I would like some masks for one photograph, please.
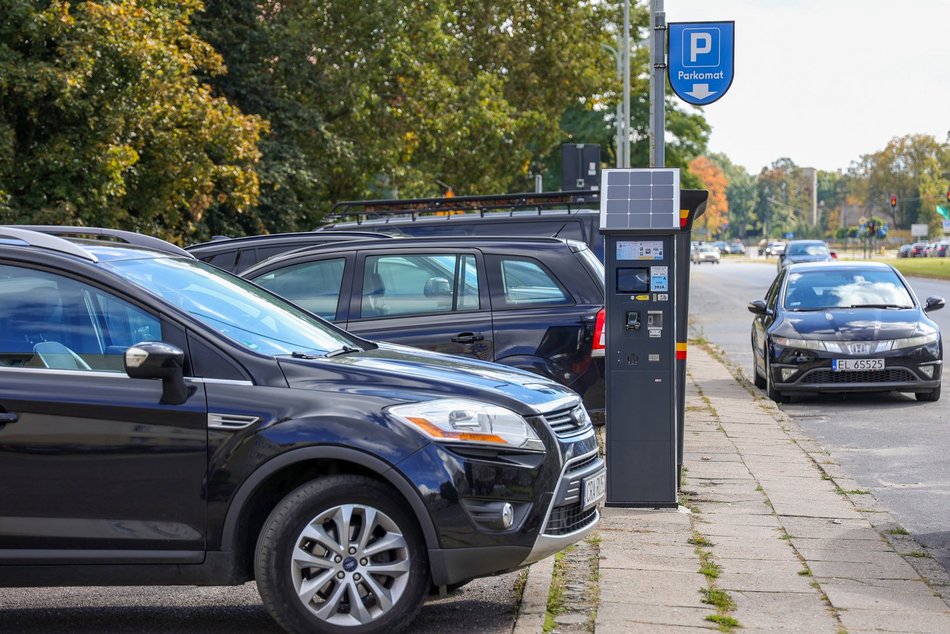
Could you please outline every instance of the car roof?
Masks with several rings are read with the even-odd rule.
[[[329,243],[309,246],[273,256],[255,265],[243,273],[259,268],[265,263],[269,265],[302,256],[333,252],[341,250],[350,251],[357,246],[361,249],[401,249],[421,246],[435,248],[482,248],[511,250],[520,248],[534,250],[544,249],[548,250],[566,246],[575,252],[589,249],[588,245],[580,241],[549,237],[495,236],[429,236],[401,238],[397,239],[361,240],[356,244],[352,241],[344,243]]]
[[[224,250],[251,245],[256,246],[263,246],[270,243],[305,242],[312,240],[332,240],[343,241],[357,239],[388,237],[384,234],[368,231],[307,231],[305,232],[291,232],[234,237],[224,236],[217,236],[209,241],[193,244],[184,248],[189,251],[198,250],[206,252],[219,249]]]
[[[94,264],[102,261],[167,257],[182,257],[193,259],[191,254],[177,246],[163,240],[149,236],[125,231],[91,227],[76,227],[45,225],[0,225],[0,244],[26,248],[38,249],[64,256],[77,258]]]

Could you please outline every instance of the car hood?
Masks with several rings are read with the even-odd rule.
[[[291,388],[356,394],[375,399],[382,398],[391,402],[416,402],[440,398],[473,398],[504,406],[523,415],[533,415],[572,405],[580,401],[580,397],[568,388],[538,375],[498,364],[432,352],[410,347],[380,343],[378,348],[326,358],[320,357],[312,359],[280,358],[280,364]]]
[[[797,337],[805,339],[859,340],[892,339],[902,338],[934,332],[937,328],[928,320],[922,319],[922,313],[918,308],[902,309],[859,308],[861,309],[839,309],[802,312],[787,312],[774,334],[781,336]]]

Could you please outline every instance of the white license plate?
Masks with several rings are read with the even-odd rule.
[[[885,368],[885,362],[881,357],[876,359],[837,359],[833,360],[832,370],[836,372],[847,371],[857,371],[880,370]]]
[[[606,496],[606,470],[605,470],[583,480],[583,496],[584,502],[583,507],[585,510],[593,506]]]

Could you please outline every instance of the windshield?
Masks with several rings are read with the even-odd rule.
[[[817,257],[824,256],[829,256],[830,253],[828,247],[822,243],[807,243],[805,244],[792,244],[787,247],[786,252],[786,256],[795,256],[799,255],[806,256],[813,256]]]
[[[150,258],[104,262],[103,266],[148,291],[180,307],[205,325],[239,344],[259,353],[276,356],[295,353],[322,355],[352,349],[360,343],[343,335],[327,323],[302,311],[246,281],[202,262],[176,258]]]
[[[820,310],[839,308],[872,307],[889,308],[914,308],[914,302],[908,290],[894,271],[887,269],[874,270],[841,268],[834,270],[797,273],[790,274],[785,290],[784,305],[787,310],[797,311]]]

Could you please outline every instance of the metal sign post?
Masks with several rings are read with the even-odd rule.
[[[693,105],[707,105],[720,99],[728,90],[734,78],[734,42],[735,22],[722,22],[669,23],[669,51],[668,72],[671,88],[678,97]]]

